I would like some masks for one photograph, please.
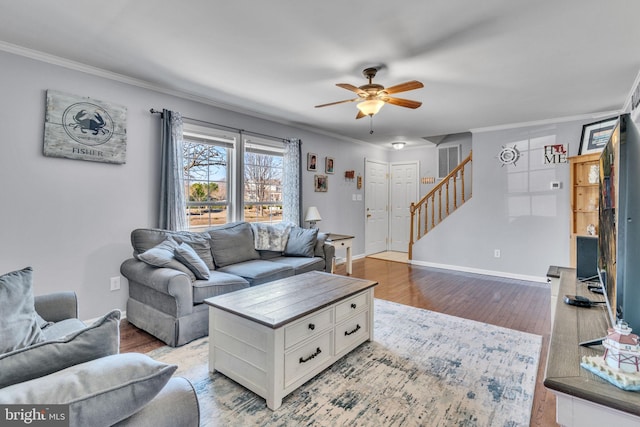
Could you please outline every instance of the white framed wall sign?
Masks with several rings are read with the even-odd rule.
[[[127,111],[126,107],[86,97],[82,97],[47,89],[43,154],[47,156],[108,163],[121,164],[126,163],[126,119]]]

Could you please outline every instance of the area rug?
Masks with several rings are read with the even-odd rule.
[[[180,366],[175,375],[187,377],[194,384],[200,404],[202,426],[471,426],[513,427],[529,425],[541,343],[539,336],[376,299],[374,313],[375,318],[374,341],[365,343],[286,397],[278,410],[272,411],[266,407],[265,400],[218,373],[208,373],[208,338],[200,339],[179,348],[163,347],[148,353],[155,359]]]

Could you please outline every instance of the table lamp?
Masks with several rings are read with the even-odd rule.
[[[316,222],[321,220],[322,219],[316,206],[310,206],[309,208],[308,206],[305,216],[304,221],[310,223],[310,228],[315,228]]]

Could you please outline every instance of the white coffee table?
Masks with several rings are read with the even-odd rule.
[[[269,408],[274,410],[281,406],[284,397],[365,341],[373,340],[373,288],[377,282],[320,272],[311,272],[207,299],[205,303],[209,305],[209,371],[217,371],[265,398]]]

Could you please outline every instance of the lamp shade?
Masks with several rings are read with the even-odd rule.
[[[384,101],[377,99],[370,99],[357,104],[357,108],[363,113],[361,114],[372,116],[378,113],[384,104]]]
[[[306,212],[304,221],[306,222],[310,222],[314,223],[317,221],[321,221],[321,217],[318,210],[316,206],[312,206],[308,207]]]

